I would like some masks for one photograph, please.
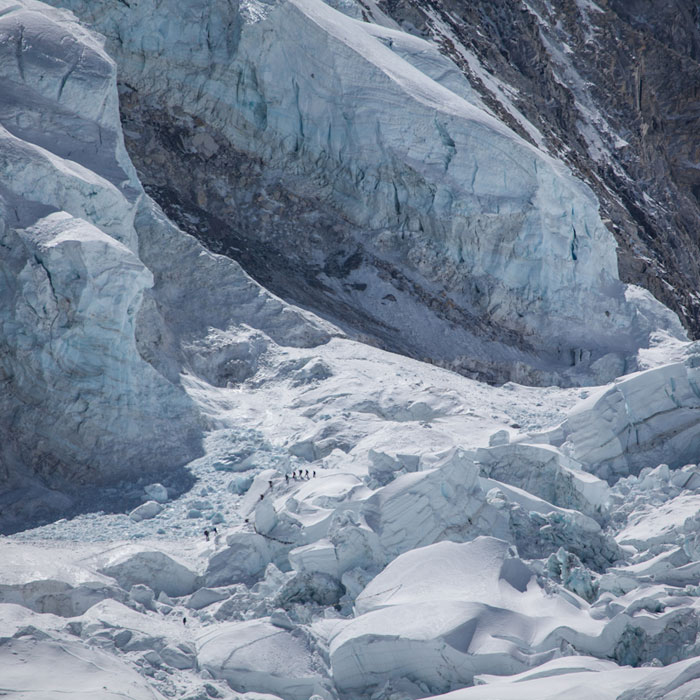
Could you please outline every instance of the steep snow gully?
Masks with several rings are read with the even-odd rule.
[[[677,318],[645,291],[618,280],[615,246],[599,215],[595,194],[539,146],[535,126],[520,122],[530,141],[512,131],[431,42],[404,32],[372,2],[310,0],[154,2],[0,0],[0,532],[0,694],[7,698],[325,700],[688,698],[700,696],[700,345],[688,341]]]

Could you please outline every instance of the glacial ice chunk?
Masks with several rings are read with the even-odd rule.
[[[638,473],[644,467],[666,463],[673,469],[694,460],[700,447],[700,369],[691,353],[685,362],[666,365],[621,378],[605,391],[596,393],[576,408],[561,425],[562,448],[588,470],[611,482],[622,476]]]
[[[312,653],[302,638],[271,624],[265,619],[242,622],[224,623],[202,633],[197,640],[197,654],[200,667],[207,670],[216,678],[225,679],[232,688],[241,692],[252,691],[279,695],[290,700],[306,700],[315,693],[324,698],[330,698],[316,669]]]
[[[503,598],[517,599],[517,594],[526,590],[533,573],[516,555],[513,548],[508,542],[487,536],[481,536],[468,543],[441,542],[404,553],[395,559],[369,583],[355,601],[356,614],[362,614],[388,606],[438,600],[477,601],[495,605],[501,603]]]
[[[207,586],[214,587],[236,583],[252,584],[261,576],[267,566],[272,560],[272,553],[267,539],[261,535],[250,532],[238,532],[227,536],[227,547],[219,551],[210,557],[205,575]]]
[[[162,512],[163,508],[157,501],[147,501],[130,512],[129,517],[136,522],[153,518],[161,512]]]
[[[144,488],[145,493],[151,498],[159,503],[165,503],[169,500],[169,496],[168,491],[166,487],[159,483],[154,483],[149,485]]]
[[[127,696],[131,700],[163,700],[164,696],[154,690],[148,682],[128,665],[109,653],[77,643],[64,641],[25,639],[11,639],[0,647],[0,675],[3,691],[16,698],[34,697],[49,700],[57,700],[68,697],[78,700],[120,700]]]
[[[369,527],[376,533],[383,548],[387,555],[394,556],[409,549],[432,543],[449,536],[467,539],[489,531],[506,535],[507,521],[501,512],[486,502],[485,494],[479,483],[479,469],[468,454],[458,450],[452,450],[432,469],[400,476],[388,485],[378,490],[363,504],[362,513]]]
[[[549,445],[531,445],[523,443],[506,444],[477,449],[474,456],[482,475],[517,487],[561,507],[575,509],[594,517],[600,514],[608,499],[608,485],[593,475],[582,470],[579,464]]]
[[[196,589],[199,578],[196,572],[161,551],[144,549],[131,545],[124,545],[96,558],[95,562],[100,572],[117,580],[121,587],[128,591],[134,584],[144,584],[150,587],[157,597],[161,591],[170,596],[180,596],[190,594]]]

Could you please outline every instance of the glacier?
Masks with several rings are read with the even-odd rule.
[[[2,130],[3,148],[2,223],[3,255],[3,328],[2,371],[9,390],[3,391],[1,421],[9,440],[3,442],[2,469],[14,492],[22,495],[18,506],[5,494],[2,520],[19,521],[32,498],[48,514],[65,508],[69,485],[115,484],[121,479],[182,465],[200,453],[206,420],[182,386],[180,373],[185,364],[227,367],[212,372],[240,378],[265,346],[265,337],[226,343],[226,334],[236,315],[223,300],[234,294],[246,319],[252,306],[259,312],[260,325],[280,341],[303,345],[326,341],[329,332],[260,290],[234,263],[207,257],[201,248],[181,235],[147,199],[125,150],[119,123],[115,65],[95,38],[63,12],[52,10],[37,2],[21,6],[9,5],[0,20],[4,54]],[[167,248],[174,257],[189,256],[199,260],[198,273],[210,280],[214,274],[226,279],[211,292],[221,297],[207,306],[215,316],[205,320],[200,313],[201,299],[185,302],[185,290],[172,288],[173,263],[161,255]],[[210,346],[200,347],[214,325],[224,345],[218,356]],[[179,358],[153,348],[164,345],[163,336],[180,345]],[[166,329],[164,318],[173,307],[186,331],[178,332],[176,323]],[[176,251],[167,239],[175,234],[184,249]],[[77,508],[89,494],[73,499]],[[65,131],[79,136],[62,138]]]
[[[629,293],[619,281],[614,240],[600,219],[595,196],[562,165],[515,134],[489,112],[456,67],[427,42],[388,26],[353,19],[318,0],[287,0],[271,3],[192,2],[185,13],[168,4],[55,1],[107,36],[107,47],[118,63],[123,108],[134,127],[150,134],[134,140],[134,154],[144,154],[139,167],[153,174],[153,189],[169,193],[179,181],[172,154],[153,145],[158,140],[179,142],[177,157],[194,153],[180,186],[185,190],[197,181],[190,218],[217,217],[216,229],[229,227],[234,250],[264,247],[260,254],[286,272],[286,280],[269,271],[271,262],[248,254],[263,278],[356,335],[376,337],[384,346],[470,373],[535,383],[605,381],[636,367],[635,354],[660,327],[678,338],[684,335],[677,319],[645,292]],[[246,234],[240,211],[249,211],[256,225]],[[210,243],[226,248],[226,233],[219,232]],[[284,219],[284,207],[295,212],[291,223]],[[241,176],[226,180],[232,166]],[[221,150],[222,173],[215,163]],[[293,235],[298,251],[288,244]]]
[[[617,277],[614,245],[597,212],[596,197],[561,164],[521,139],[496,119],[450,61],[426,40],[403,33],[375,5],[309,0],[192,3],[179,12],[173,3],[0,0],[0,178],[0,324],[0,426],[0,685],[7,696],[285,700],[416,700],[420,698],[689,698],[700,690],[700,575],[697,344],[688,341],[672,312]],[[360,310],[399,325],[398,355],[383,349],[380,335],[362,334],[333,306],[318,314],[260,286],[233,257],[218,254],[181,228],[147,192],[126,148],[119,112],[119,89],[130,127],[151,108],[194,125],[189,138],[199,154],[254,153],[302,200],[314,189],[363,247],[363,263],[346,277],[394,294],[398,308],[375,308],[376,294],[347,296]],[[389,263],[482,321],[447,334],[440,315],[377,275]],[[334,251],[313,235],[285,245],[317,262]],[[492,386],[454,371],[475,365],[506,381]],[[341,298],[339,279],[324,273]],[[433,363],[409,357],[421,350]]]

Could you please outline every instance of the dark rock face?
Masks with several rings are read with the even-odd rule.
[[[499,0],[385,0],[380,6],[406,29],[437,41],[445,53],[455,60],[492,109],[524,138],[533,138],[504,108],[505,96],[541,133],[550,152],[566,161],[595,191],[600,199],[603,217],[618,241],[620,278],[643,286],[679,314],[685,326],[695,338],[700,332],[700,299],[695,292],[700,284],[700,139],[700,7],[691,0],[673,0],[661,3],[650,0],[560,0],[556,2]],[[501,89],[486,84],[484,77],[495,78]]]

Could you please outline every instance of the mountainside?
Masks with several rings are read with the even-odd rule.
[[[700,178],[697,134],[700,112],[697,94],[700,83],[700,11],[695,1],[677,0],[659,3],[652,0],[560,0],[554,3],[535,0],[461,3],[448,0],[382,0],[380,7],[407,29],[431,38],[454,60],[483,99],[510,127],[570,165],[573,171],[593,188],[600,202],[601,214],[620,245],[618,256],[621,279],[644,286],[679,315],[694,338],[699,333],[699,262]]]
[[[691,5],[494,3],[372,2],[305,0],[53,0],[0,0],[0,695],[10,698],[312,700],[567,700],[581,698],[674,700],[700,696],[700,466],[700,343],[691,342],[674,312],[633,281],[647,284],[693,327],[692,130],[673,116],[690,111],[697,17]],[[635,69],[638,138],[624,130],[625,87]],[[626,41],[650,47],[638,69],[624,67]],[[685,83],[673,73],[676,59],[689,67]],[[619,95],[604,82],[619,72]]]
[[[661,321],[655,305],[634,294],[633,311],[618,278],[613,239],[600,218],[596,198],[538,143],[534,145],[503,123],[455,65],[436,50],[436,45],[397,31],[377,9],[379,24],[352,19],[320,3],[189,3],[185,13],[167,4],[74,1],[61,3],[108,37],[107,48],[118,61],[126,139],[147,189],[179,224],[214,250],[235,257],[259,281],[286,299],[311,307],[359,338],[487,380],[574,384],[606,380],[637,367],[633,356],[659,325],[680,332],[671,318]]]

